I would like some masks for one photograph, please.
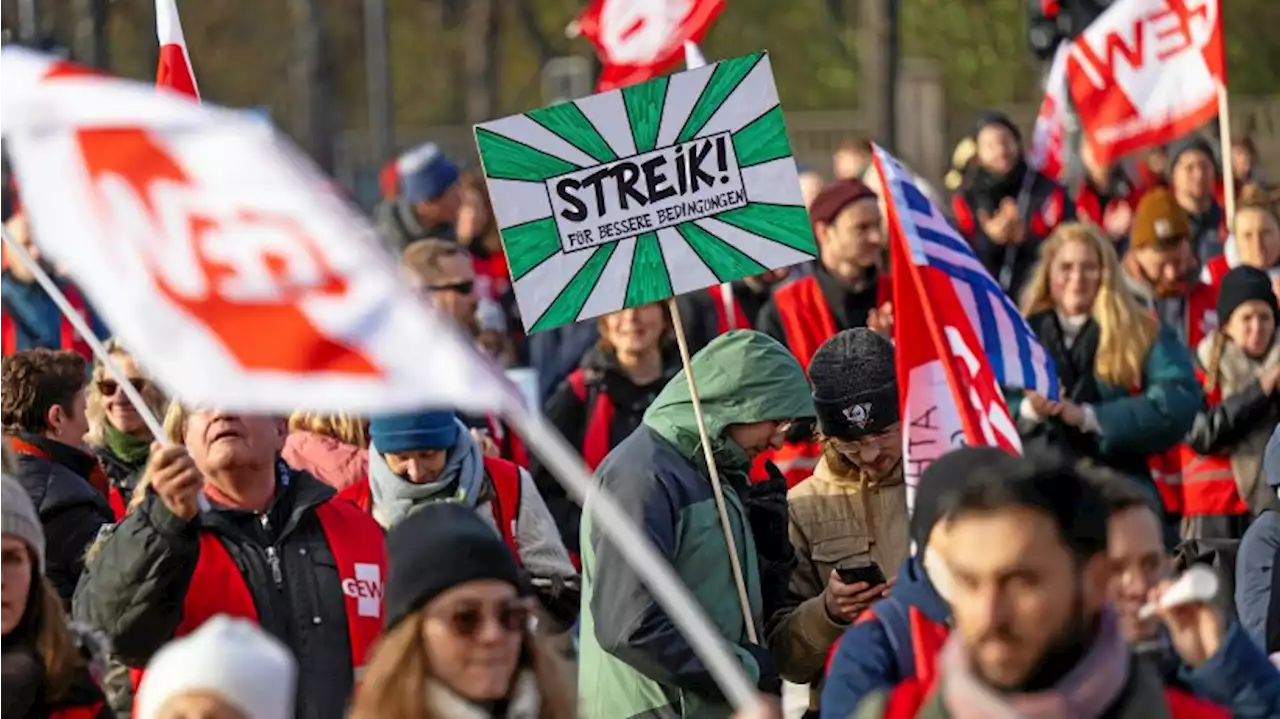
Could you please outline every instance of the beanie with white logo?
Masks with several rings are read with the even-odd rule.
[[[287,647],[251,622],[218,614],[190,635],[173,641],[161,648],[149,662],[135,700],[136,718],[152,719],[171,698],[190,692],[204,692],[213,694],[251,719],[289,719],[294,716],[297,666],[295,659]]]

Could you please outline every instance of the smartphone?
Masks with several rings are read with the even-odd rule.
[[[873,562],[867,566],[840,568],[836,570],[841,582],[848,584],[865,583],[871,587],[885,584],[887,579],[877,563]]]

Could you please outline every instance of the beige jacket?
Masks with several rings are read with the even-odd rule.
[[[836,568],[865,566],[874,561],[890,579],[909,554],[909,535],[905,485],[900,472],[877,484],[864,484],[864,477],[837,477],[823,458],[817,465],[813,476],[793,487],[788,494],[790,540],[796,552],[797,564],[789,583],[790,608],[782,619],[776,619],[767,641],[784,678],[795,683],[812,683],[810,707],[817,709],[818,687],[830,649],[849,625],[832,620],[825,609],[824,594],[830,574]]]

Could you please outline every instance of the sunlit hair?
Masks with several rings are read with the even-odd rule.
[[[95,359],[88,388],[86,392],[86,414],[89,425],[89,431],[85,438],[86,443],[94,447],[101,447],[105,445],[104,426],[107,422],[105,404],[105,400],[98,387],[98,383],[106,379],[113,379],[106,370],[101,360]],[[164,412],[167,400],[157,385],[152,381],[148,381],[146,388],[141,391],[144,400],[155,416],[159,417]],[[117,338],[110,338],[104,344],[109,356],[131,356]]]
[[[378,640],[360,686],[354,698],[350,715],[354,719],[448,719],[427,704],[426,681],[434,677],[424,645],[422,630],[425,607],[410,615]],[[541,703],[538,719],[570,719],[576,716],[576,694],[567,664],[550,644],[549,639],[529,631],[524,638],[521,660],[516,669],[517,674],[526,669],[533,670]]]
[[[1081,242],[1095,251],[1101,268],[1099,287],[1089,314],[1097,324],[1100,332],[1099,346],[1094,359],[1094,371],[1098,378],[1111,385],[1126,388],[1136,388],[1141,385],[1146,357],[1160,330],[1157,320],[1140,306],[1124,284],[1121,265],[1112,244],[1093,226],[1085,223],[1068,223],[1058,226],[1042,246],[1040,257],[1021,296],[1021,311],[1026,317],[1055,308],[1050,285],[1050,268],[1059,251],[1070,242]]]
[[[288,428],[290,432],[305,431],[323,435],[353,446],[368,447],[367,421],[344,413],[325,414],[297,411],[288,418]]]

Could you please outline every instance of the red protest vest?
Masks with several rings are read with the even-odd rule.
[[[821,344],[838,332],[834,318],[815,276],[806,276],[788,284],[774,292],[774,302],[787,340],[786,344],[806,371],[810,360]]]
[[[717,315],[717,336],[736,329],[751,329],[752,325],[732,291],[732,286],[727,284],[709,286],[708,291],[711,296]],[[732,319],[730,315],[730,308],[732,308]]]
[[[1211,288],[1215,301],[1220,289],[1222,281],[1232,268],[1225,254],[1213,257],[1206,262],[1202,275],[1202,282]]]
[[[935,622],[914,606],[906,607],[908,637],[895,637],[897,628],[876,613],[874,604],[869,610],[865,611],[854,621],[854,625],[872,621],[880,621],[894,651],[894,658],[904,676],[931,684],[936,676],[936,660],[949,636],[950,630],[946,624]],[[824,674],[829,673],[839,642],[835,642],[829,651]],[[911,670],[907,672],[905,658],[896,655],[909,653]]]
[[[883,719],[914,719],[920,710],[932,695],[935,683],[912,679],[895,686],[890,692]],[[1165,687],[1163,691],[1169,714],[1174,719],[1230,719],[1232,712],[1218,705],[1201,699],[1175,688]]]
[[[1239,495],[1238,485],[1227,454],[1200,455],[1184,444],[1178,446],[1179,458],[1179,489],[1181,496],[1181,513],[1185,516],[1205,516],[1249,514],[1249,508]],[[1206,391],[1206,402],[1209,407],[1217,406],[1223,399],[1220,387],[1214,387],[1212,392]],[[1207,378],[1202,370],[1197,369],[1197,376],[1203,385],[1207,383]]]
[[[501,458],[508,460],[523,468],[527,469],[530,465],[529,455],[527,449],[518,435],[510,430],[497,416],[491,414],[486,417],[486,422],[490,435],[498,445]]]
[[[519,565],[520,559],[517,543],[519,510],[521,505],[522,485],[519,466],[505,459],[485,457],[483,461],[486,473],[493,487],[495,495],[490,505],[494,520],[504,541]],[[367,480],[350,485],[339,493],[337,497],[353,504],[364,513],[372,513],[373,502],[370,484]]]
[[[1187,347],[1197,348],[1203,339],[1217,329],[1219,322],[1216,311],[1217,291],[1209,285],[1197,281],[1187,297],[1186,328]]]
[[[587,420],[580,451],[588,468],[594,471],[611,450],[610,432],[614,417],[614,407],[607,393],[603,391],[594,391],[595,397],[590,406],[584,407]],[[590,394],[585,371],[580,368],[575,370],[568,376],[567,381],[575,397],[585,405]]]
[[[72,706],[54,709],[49,712],[49,719],[96,719],[102,710],[103,702],[96,702],[87,706]]]
[[[346,502],[330,500],[318,506],[315,512],[336,562],[344,594],[353,670],[358,678],[366,662],[370,648],[382,630],[382,592],[387,563],[384,535],[378,525]],[[215,615],[222,614],[258,622],[258,615],[252,595],[239,569],[224,545],[212,532],[201,532],[198,562],[183,600],[183,616],[173,638],[182,637],[194,631]],[[134,689],[139,686],[144,672],[140,669],[131,669]]]
[[[93,360],[92,348],[79,336],[71,322],[64,316],[60,315],[59,334],[59,349],[73,351],[90,361]],[[9,356],[18,351],[18,343],[17,322],[12,312],[0,312],[0,355]],[[86,304],[78,290],[67,282],[61,288],[68,302],[79,316],[88,322],[90,319]]]
[[[503,252],[499,251],[485,257],[472,256],[472,259],[478,285],[482,296],[492,300],[497,301],[510,287],[509,273],[507,260]]]

